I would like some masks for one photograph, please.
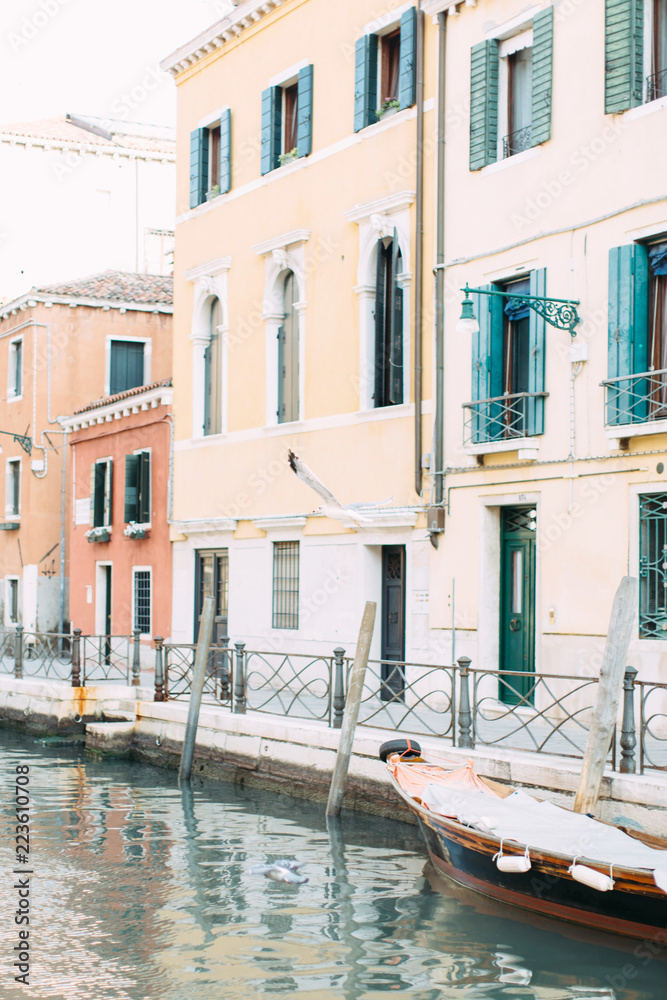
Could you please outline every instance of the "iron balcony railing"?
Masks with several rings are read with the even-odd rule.
[[[534,433],[533,428],[543,425],[544,401],[549,394],[545,392],[534,393],[520,392],[464,403],[464,445],[492,442],[515,438],[522,438]]]
[[[68,681],[74,686],[83,686],[95,682],[114,682],[137,686],[140,682],[140,633],[136,629],[132,636],[83,635],[81,629],[73,629],[71,634],[47,633],[26,631],[21,624],[0,632],[0,672],[13,674],[17,678],[36,677]]]
[[[649,102],[667,96],[667,68],[650,75],[646,79],[646,101]]]
[[[643,422],[660,419],[667,417],[667,368],[628,375],[619,376],[605,380],[600,383],[606,390],[605,413],[605,422],[608,427]]]
[[[503,159],[524,151],[532,147],[532,130],[531,126],[527,126],[510,133],[502,139],[503,151]]]

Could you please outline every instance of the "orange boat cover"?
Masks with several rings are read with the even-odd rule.
[[[421,799],[425,788],[430,784],[448,785],[468,790],[478,790],[492,797],[501,798],[498,794],[490,789],[479,777],[474,771],[474,762],[469,759],[463,767],[457,767],[453,762],[449,771],[439,764],[402,762],[394,759],[389,766],[395,779],[405,793],[414,798]]]

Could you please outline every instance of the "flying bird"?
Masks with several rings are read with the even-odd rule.
[[[342,505],[334,495],[299,457],[289,450],[288,455],[288,462],[297,477],[312,489],[326,502],[316,509],[325,516],[345,522],[350,520],[359,525],[372,523],[372,519],[364,514],[365,511],[372,511],[380,507],[386,506],[392,502],[393,498],[380,503],[357,503]]]
[[[270,863],[263,864],[263,863],[252,865],[248,870],[249,874],[259,875],[263,875],[268,879],[289,884],[303,884],[309,881],[307,877],[299,874],[298,869],[303,867],[304,863],[299,861],[283,859]]]

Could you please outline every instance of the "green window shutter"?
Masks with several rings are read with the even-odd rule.
[[[194,208],[206,200],[209,136],[209,131],[205,128],[198,128],[191,133],[190,154],[190,208]]]
[[[376,121],[377,95],[378,36],[373,34],[363,36],[355,42],[355,75],[354,132],[357,132]]]
[[[544,391],[545,381],[546,320],[530,308],[529,315],[529,351],[528,392],[535,393]],[[544,397],[539,398],[528,398],[526,413],[526,433],[530,436],[544,434]],[[537,296],[546,296],[546,269],[539,269],[530,272],[530,295]]]
[[[124,508],[124,522],[127,523],[138,520],[138,483],[139,459],[139,455],[125,455],[125,485]]]
[[[388,402],[392,404],[399,404],[403,402],[403,289],[398,286],[397,277],[402,261],[398,239],[397,230],[394,229],[392,245],[392,273],[390,327],[389,360],[390,368],[390,398]]]
[[[376,282],[375,305],[375,347],[374,370],[374,406],[377,407],[386,405],[384,386],[385,386],[385,370],[387,362],[385,358],[386,285],[387,275],[387,255],[381,239],[377,244]]]
[[[279,166],[279,159],[281,144],[282,98],[282,89],[277,86],[266,88],[262,93],[261,138],[261,174],[264,175]]]
[[[277,334],[278,344],[278,406],[277,413],[278,423],[285,422],[286,406],[285,384],[286,378],[286,332],[283,324],[279,329]]]
[[[89,522],[89,527],[93,527],[97,526],[97,522],[95,518],[96,510],[96,495],[97,473],[97,463],[91,463],[90,476],[90,499]]]
[[[404,109],[415,104],[416,98],[416,53],[417,31],[417,17],[415,8],[410,8],[402,14],[400,21],[399,83],[398,88],[398,96],[400,103],[400,108]]]
[[[312,126],[313,104],[313,65],[311,64],[299,70],[298,79],[297,122],[297,157],[308,156],[312,150]]]
[[[551,131],[552,80],[553,60],[553,34],[554,16],[553,7],[549,7],[536,14],[533,20],[532,85],[532,124],[531,129],[532,145],[538,145],[550,139]]]
[[[113,469],[113,460],[109,459],[105,464],[104,506],[104,519],[103,524],[110,527],[112,523],[112,499]]]
[[[219,176],[220,189],[221,193],[227,193],[231,188],[231,112],[229,108],[222,112],[220,123],[220,153]]]
[[[490,39],[473,46],[471,50],[470,130],[470,170],[477,170],[497,160],[498,107],[498,73],[499,61],[497,40]]]
[[[644,0],[605,0],[605,113],[617,113],[641,104],[643,99],[643,45],[644,23]]]
[[[647,248],[639,243],[609,249],[608,379],[645,372],[648,366],[648,301],[649,269]],[[648,384],[645,379],[627,379],[616,383],[607,392],[607,423],[614,425],[646,420]]]
[[[113,395],[140,386],[144,384],[144,346],[143,342],[112,341],[110,347],[110,375],[109,394]]]
[[[137,475],[138,492],[137,505],[137,520],[141,523],[145,523],[150,522],[151,518],[150,505],[150,452],[142,452],[137,456],[139,460]]]
[[[487,400],[501,395],[503,391],[503,300],[498,296],[493,296],[477,294],[473,296],[475,313],[479,324],[479,332],[473,336],[472,353],[472,401]],[[502,435],[502,404],[485,403],[472,409],[472,443],[480,443],[492,440]],[[494,291],[494,285],[488,285],[483,287]]]

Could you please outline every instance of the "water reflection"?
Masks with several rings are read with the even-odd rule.
[[[426,861],[422,843],[414,827],[352,815],[326,825],[323,807],[213,783],[179,789],[172,773],[127,762],[98,762],[71,751],[48,749],[0,732],[0,769],[5,789],[18,761],[30,763],[35,881],[31,930],[35,948],[30,986],[14,993],[20,997],[105,1000],[276,999],[298,994],[301,1000],[375,1000],[384,994],[428,1000],[663,1000],[666,965],[641,944],[584,940],[579,931],[508,917],[508,912],[441,881]],[[305,862],[309,883],[292,887],[248,874],[250,863],[293,856]],[[11,869],[12,811],[7,803],[2,809],[2,860]],[[3,956],[11,955],[15,931],[9,913],[0,926]],[[14,995],[6,971],[0,997]]]

